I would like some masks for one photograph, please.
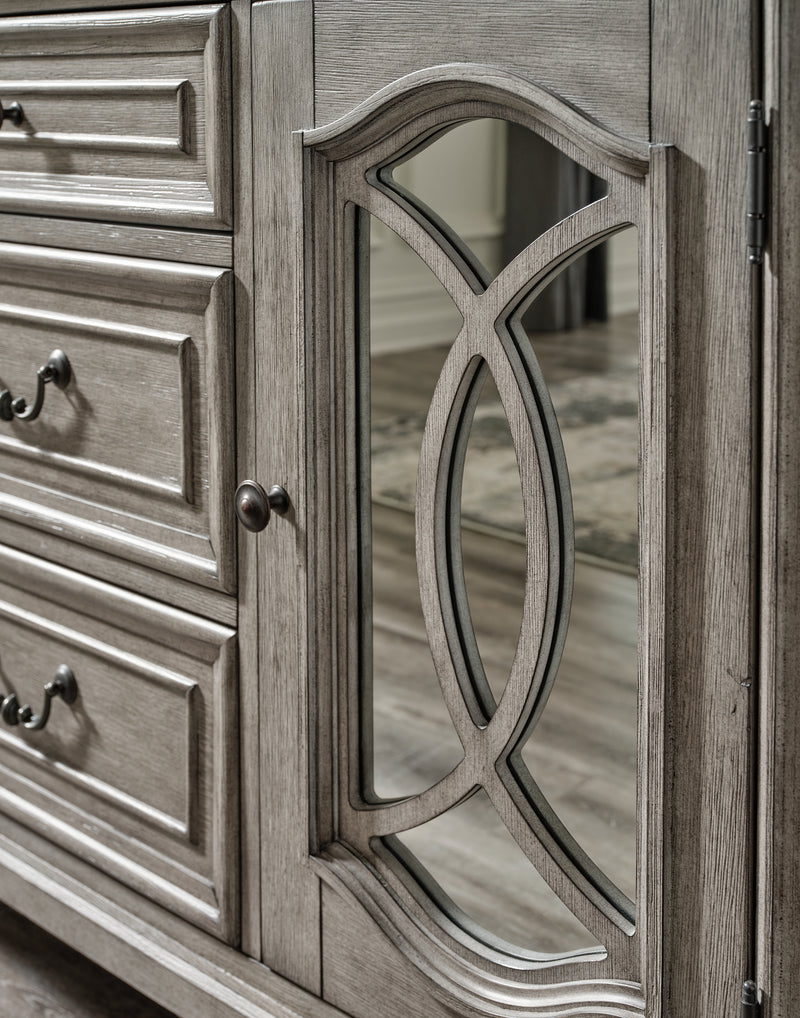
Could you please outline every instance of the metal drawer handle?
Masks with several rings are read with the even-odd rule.
[[[40,414],[44,402],[45,386],[50,381],[59,389],[64,389],[69,383],[71,376],[71,368],[67,356],[60,350],[55,350],[51,354],[47,362],[37,370],[37,389],[34,401],[30,406],[23,397],[13,398],[9,390],[0,391],[0,419],[10,421],[16,418],[25,421],[35,420]]]
[[[22,107],[19,102],[15,101],[10,103],[4,107],[0,102],[0,128],[7,120],[15,126],[19,126],[24,120],[24,113]]]
[[[13,692],[4,698],[0,707],[0,715],[4,723],[12,727],[21,724],[28,730],[39,730],[44,728],[50,716],[51,700],[57,696],[69,704],[74,702],[78,693],[77,682],[71,669],[66,665],[60,665],[56,671],[54,678],[44,686],[45,697],[41,711],[37,716],[29,705],[20,706],[16,696]]]

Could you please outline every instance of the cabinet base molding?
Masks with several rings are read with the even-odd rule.
[[[150,921],[109,901],[101,894],[18,843],[31,837],[15,833],[12,837],[0,834],[0,894],[7,905],[163,1006],[182,1014],[213,1015],[217,1018],[341,1018],[342,1012],[311,996],[262,965],[156,909],[149,910],[162,922]]]

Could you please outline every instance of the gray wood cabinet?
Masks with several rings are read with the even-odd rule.
[[[79,693],[71,704],[54,695],[44,728],[8,706],[0,732],[0,899],[180,1016],[641,1016],[738,1015],[744,981],[753,979],[762,1016],[790,1016],[797,987],[795,671],[797,578],[796,271],[799,17],[785,1],[697,3],[444,3],[284,0],[178,5],[0,0],[0,390],[0,628],[1,693],[37,711],[58,668],[70,667]],[[534,336],[522,316],[567,266],[611,246],[628,231],[636,307],[627,324],[579,329],[593,361],[617,357],[568,405],[587,352],[565,333]],[[582,483],[575,453],[608,417],[633,426],[633,567],[580,544]],[[550,181],[531,163],[529,203],[541,203],[569,173],[581,183],[522,250],[494,264],[490,216],[502,224],[509,123],[554,151],[562,170]],[[456,331],[443,342],[392,331],[394,361],[376,359],[369,302],[428,307],[405,283],[426,276],[449,304]],[[764,100],[770,179],[764,264],[747,261],[748,106]],[[520,528],[515,538],[493,519],[469,520],[465,490],[494,491],[504,454],[515,478]],[[247,478],[286,489],[290,502],[257,534],[236,524],[234,490]],[[491,152],[440,147],[473,120],[493,123]],[[30,415],[39,370],[57,349],[70,360],[68,383],[44,381],[41,413]],[[401,766],[442,754],[451,739],[454,760],[406,789]],[[502,430],[506,448],[489,443],[474,482],[477,436]],[[424,156],[439,176],[428,194],[411,164]],[[481,206],[473,161],[497,188]],[[453,224],[457,191],[473,225]],[[395,732],[381,773],[384,723]],[[397,411],[381,420],[380,391]]]

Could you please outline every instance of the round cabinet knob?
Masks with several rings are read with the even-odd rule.
[[[5,106],[0,103],[0,128],[6,120],[15,126],[19,126],[24,120],[24,114],[21,106],[18,102],[14,101]]]
[[[273,512],[281,516],[286,514],[290,505],[289,497],[285,489],[278,485],[271,487],[267,493],[257,481],[247,480],[238,485],[235,496],[235,511],[240,522],[246,529],[255,532],[265,529],[269,523]]]

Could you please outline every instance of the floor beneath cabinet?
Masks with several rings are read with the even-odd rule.
[[[0,1018],[99,1018],[175,1018],[172,1013],[165,1010],[115,978],[10,909],[0,905]]]

